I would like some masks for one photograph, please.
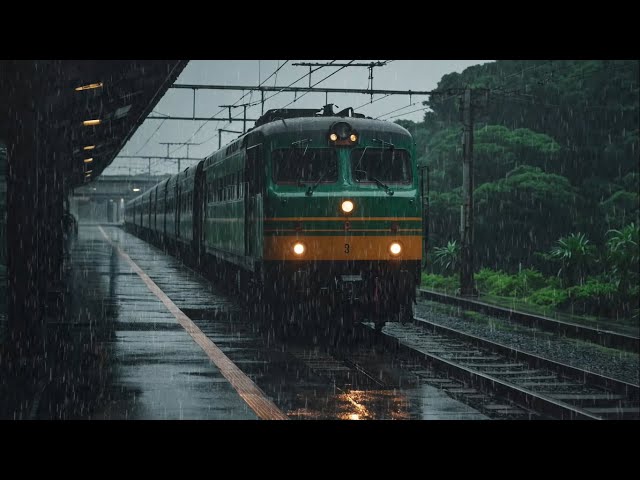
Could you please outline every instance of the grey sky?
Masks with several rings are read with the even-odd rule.
[[[165,156],[168,148],[159,142],[188,142],[201,144],[189,147],[189,157],[202,158],[218,149],[218,129],[242,130],[242,123],[160,120],[145,120],[119,155]],[[423,90],[434,90],[442,76],[452,72],[460,72],[470,66],[487,62],[491,60],[396,60],[383,67],[374,68],[374,89]],[[191,60],[175,83],[245,85],[259,85],[286,60]],[[328,101],[341,108],[362,106],[355,111],[375,118],[382,115],[382,119],[392,121],[403,118],[421,122],[425,110],[409,113],[423,107],[424,96],[412,97],[410,102],[408,96],[389,96],[376,101],[380,96],[373,96],[374,103],[362,105],[370,101],[370,96],[362,94],[329,94]],[[196,117],[227,117],[228,110],[221,111],[219,105],[260,101],[260,94],[254,91],[238,103],[244,92],[221,90],[199,90],[196,94]],[[191,90],[169,89],[153,111],[160,115],[191,116],[193,107],[193,95]],[[368,69],[363,67],[351,67],[343,69],[316,86],[323,87],[367,89],[368,84]],[[331,60],[290,60],[279,72],[268,80],[265,85],[287,86],[309,71],[308,67],[291,65],[300,62],[327,62]],[[148,160],[116,158],[102,175],[148,173]],[[325,93],[307,93],[288,108],[321,108],[325,103]],[[151,174],[174,173],[179,169],[175,161],[151,160]],[[283,107],[294,99],[294,93],[282,92],[265,102],[265,110]],[[338,69],[323,68],[312,74],[312,85]],[[186,157],[187,151],[185,146],[170,146],[171,157]],[[261,111],[260,103],[247,109],[247,118],[259,118]],[[235,138],[237,134],[223,133],[222,141],[223,145]],[[308,86],[310,80],[306,76],[293,86]],[[232,116],[242,117],[242,108],[232,109]],[[180,164],[183,169],[193,162],[184,161]],[[357,60],[356,63],[366,63],[372,60]],[[265,98],[272,96],[275,92],[265,93]],[[407,107],[385,116],[390,111]],[[254,125],[248,122],[247,129]],[[349,62],[340,60],[336,63]]]

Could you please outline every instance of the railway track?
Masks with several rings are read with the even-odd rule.
[[[580,340],[584,340],[607,347],[620,349],[640,354],[640,338],[634,336],[602,329],[594,328],[541,316],[517,311],[511,309],[488,304],[483,302],[419,288],[418,293],[420,298],[446,304],[453,305],[499,317],[506,317],[510,320],[526,326],[537,328]]]
[[[467,384],[483,392],[494,392],[512,401],[522,409],[538,412],[542,418],[569,419],[640,419],[640,386],[610,378],[524,352],[517,349],[432,323],[425,319],[416,317],[413,324],[388,323],[382,333],[388,346],[410,352]]]
[[[398,392],[403,392],[426,385],[438,390],[448,397],[471,407],[487,418],[497,420],[502,419],[517,420],[545,418],[530,408],[524,408],[496,393],[482,391],[471,387],[464,381],[455,379],[442,372],[429,368],[425,368],[424,362],[411,360],[412,355],[399,351],[391,352],[387,350],[385,355],[374,354],[371,350],[357,347],[350,351],[343,349],[313,350],[298,348],[289,348],[288,353],[307,368],[312,373],[330,381],[338,393],[355,407],[346,415],[337,414],[338,418],[355,420],[376,419],[378,414],[370,404],[380,402],[395,404],[392,408],[383,409],[387,414],[387,419],[406,419],[412,417]],[[392,373],[392,363],[396,363],[395,369],[403,372],[402,374]],[[427,393],[426,402],[437,401]],[[377,333],[369,332],[371,338],[375,337]]]
[[[386,351],[403,359],[402,369],[419,378],[419,382],[433,386],[492,418],[527,419],[640,419],[639,387],[526,353],[518,350],[432,323],[420,318],[415,318],[415,323],[406,325],[388,323],[381,335],[375,333],[372,326],[365,328],[364,343],[371,344],[369,338],[381,338]],[[333,379],[337,385],[380,391],[392,391],[399,386],[380,377],[381,370],[359,351],[331,350],[324,353],[290,352],[311,371],[321,376]],[[503,308],[503,314],[526,316]],[[494,314],[482,304],[483,311]],[[452,298],[457,302],[465,299]],[[611,333],[598,331],[603,335]],[[473,308],[464,303],[465,308]]]

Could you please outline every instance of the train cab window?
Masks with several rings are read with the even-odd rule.
[[[351,172],[353,180],[357,183],[375,183],[375,180],[386,183],[407,184],[411,183],[412,175],[409,153],[405,150],[396,149],[366,148],[366,149],[354,149],[351,154]]]
[[[278,184],[294,184],[316,182],[319,180],[323,183],[333,183],[337,181],[337,159],[335,150],[330,149],[293,148],[276,150],[272,153],[272,162],[273,180]]]

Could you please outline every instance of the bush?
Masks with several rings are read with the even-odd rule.
[[[543,274],[538,271],[534,269],[524,269],[517,274],[517,282],[522,293],[524,295],[542,288],[548,285],[549,281],[545,278]]]
[[[476,283],[478,290],[482,293],[503,296],[509,296],[516,286],[511,276],[500,271],[494,271],[483,267],[475,276]]]
[[[484,268],[479,271],[475,276],[477,288],[483,293],[492,295],[501,296],[521,297],[526,296],[530,293],[547,285],[549,282],[541,273],[534,269],[525,269],[515,275],[510,275],[500,271],[495,271]]]
[[[437,290],[443,290],[447,292],[454,293],[459,287],[459,276],[450,276],[448,277],[436,274],[430,274],[422,273],[422,286],[426,288]]]
[[[568,299],[560,305],[561,308],[568,309],[575,313],[581,314],[586,313],[613,316],[622,308],[622,304],[618,290],[614,284],[601,282],[600,280],[590,278],[582,285],[575,286],[566,290]]]
[[[566,291],[556,286],[547,286],[534,292],[529,296],[528,301],[534,304],[542,306],[546,306],[555,308],[562,303],[567,301],[569,297]]]

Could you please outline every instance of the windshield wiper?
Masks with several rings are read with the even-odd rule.
[[[336,169],[337,163],[333,165],[328,169],[323,172],[323,173],[311,187],[310,185],[306,193],[307,196],[312,196],[315,189],[319,184],[325,177],[327,174],[331,173]]]
[[[373,138],[372,141],[382,143],[383,147],[388,146],[391,150],[395,149],[395,145],[393,143],[387,142],[383,140],[375,138]]]
[[[291,147],[293,147],[290,152],[289,159],[292,156],[294,151],[296,151],[295,148],[298,148],[301,144],[305,143],[305,148],[301,156],[300,155],[300,159],[304,158],[308,149],[308,144],[312,142],[312,138],[308,138],[306,139],[299,140],[291,143]],[[305,187],[306,189],[306,184],[302,183],[302,177],[300,177],[297,182],[297,185],[301,187]]]
[[[375,177],[370,177],[379,187],[383,188],[388,195],[392,196],[394,193],[394,191],[392,190],[385,184]]]

